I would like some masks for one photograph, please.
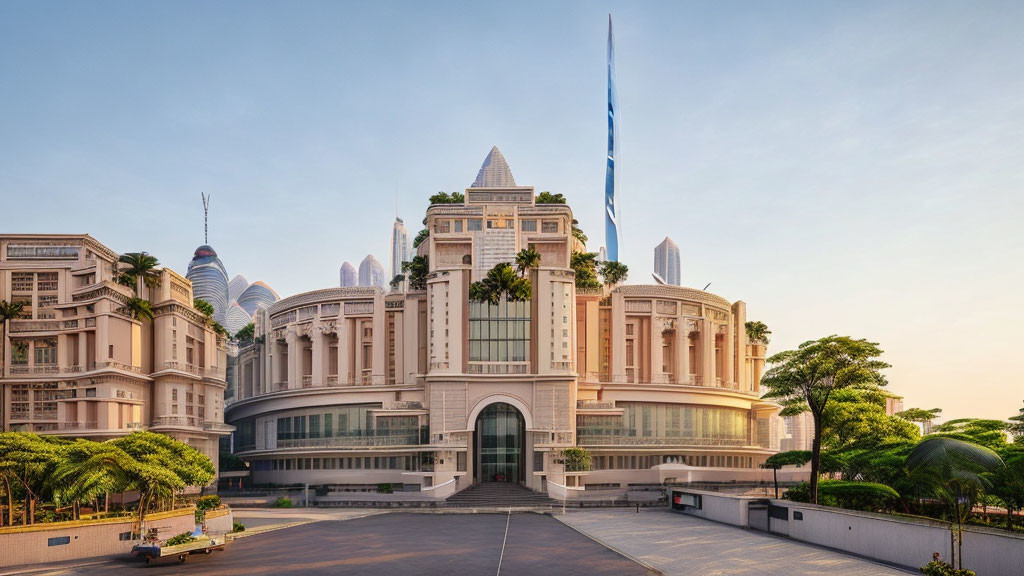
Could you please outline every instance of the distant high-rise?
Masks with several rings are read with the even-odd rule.
[[[249,286],[237,299],[237,303],[248,315],[253,316],[257,308],[261,306],[268,307],[279,300],[278,294],[269,286],[261,281],[256,281]]]
[[[343,264],[340,269],[340,286],[343,287],[358,286],[358,277],[356,269],[352,264],[346,261]]]
[[[678,246],[667,236],[654,250],[654,272],[667,284],[680,286],[680,254]]]
[[[391,253],[391,267],[390,278],[402,273],[402,263],[411,260],[411,251],[408,237],[408,233],[401,218],[396,217],[392,230]]]
[[[381,263],[372,255],[368,255],[360,264],[358,277],[359,279],[359,286],[375,286],[383,288],[386,282],[384,269]]]
[[[208,245],[203,245],[196,249],[194,256],[188,265],[186,276],[192,283],[194,297],[207,301],[214,307],[213,319],[223,325],[229,302],[228,277],[226,270],[213,248]]]
[[[608,60],[608,109],[608,137],[605,196],[605,221],[606,225],[605,236],[606,256],[609,261],[618,261],[619,236],[619,213],[616,189],[616,169],[615,162],[618,155],[618,125],[616,117],[618,104],[615,80],[614,46],[611,17],[609,14],[608,44],[607,48]]]
[[[241,275],[237,275],[228,283],[229,301],[236,301],[249,285],[247,279]]]

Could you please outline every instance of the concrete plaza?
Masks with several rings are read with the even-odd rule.
[[[661,509],[641,509],[639,513],[632,509],[571,510],[565,515],[555,515],[557,519],[609,547],[660,571],[667,576],[750,575],[809,576],[815,575],[872,576],[900,575],[914,573],[842,553],[746,529],[730,526]]]

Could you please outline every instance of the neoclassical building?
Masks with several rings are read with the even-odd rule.
[[[135,320],[125,307],[135,294],[132,288],[116,283],[118,254],[87,235],[0,235],[0,299],[24,304],[20,317],[10,321],[7,331],[2,334],[4,355],[0,360],[0,426],[1,430],[105,439],[144,429],[168,434],[201,450],[217,464],[219,439],[232,431],[224,423],[225,343],[193,307],[192,282],[169,269],[161,269],[156,287],[140,286],[140,296],[150,301],[154,320]]]
[[[516,482],[540,491],[555,485],[646,482],[656,467],[667,464],[715,472],[710,478],[754,469],[777,449],[777,405],[759,400],[758,384],[764,361],[764,347],[747,344],[745,304],[685,287],[624,285],[613,289],[577,291],[570,255],[585,248],[572,235],[573,213],[567,204],[537,204],[533,187],[517,186],[502,155],[493,149],[462,204],[432,205],[425,215],[429,236],[417,249],[430,265],[421,287],[410,279],[403,290],[386,293],[378,287],[342,287],[313,291],[286,298],[256,313],[256,340],[239,352],[237,389],[227,411],[234,451],[251,463],[252,483],[360,486],[393,483],[427,488],[452,482],[458,490],[479,482]],[[526,247],[540,253],[540,265],[528,271],[532,292],[529,301],[488,304],[469,300],[470,285]],[[592,470],[578,475],[564,472],[562,450],[578,445],[592,453]]]

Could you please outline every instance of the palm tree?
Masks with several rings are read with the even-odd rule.
[[[572,219],[572,236],[577,240],[585,247],[588,240],[588,238],[579,226],[577,219]]]
[[[429,261],[427,256],[421,256],[417,255],[410,261],[403,262],[402,269],[409,283],[409,290],[421,290],[425,289],[427,276],[429,272]]]
[[[528,248],[520,250],[515,256],[516,268],[521,277],[525,277],[529,269],[535,268],[539,266],[541,260],[541,256],[532,246]]]
[[[525,301],[531,299],[532,285],[529,279],[518,276],[512,266],[508,263],[503,262],[497,264],[490,270],[482,281],[471,283],[469,290],[469,298],[474,301],[485,302],[496,305],[504,299],[508,301]]]
[[[5,366],[6,351],[5,347],[8,331],[8,321],[17,318],[21,313],[24,307],[24,303],[12,303],[5,300],[0,300],[0,377],[3,377],[3,370]]]
[[[575,285],[577,289],[600,288],[601,284],[597,279],[597,253],[573,251],[570,258],[570,267],[574,270],[575,276]]]
[[[129,316],[136,320],[147,320],[152,321],[154,317],[149,301],[138,297],[133,297],[126,303],[125,308]]]
[[[144,251],[135,253],[127,253],[120,256],[119,262],[129,266],[123,271],[123,275],[134,280],[136,294],[141,294],[141,287],[144,285],[151,288],[159,285],[159,274],[157,270],[159,262],[155,257]],[[120,283],[121,278],[117,279]]]
[[[748,341],[752,343],[759,343],[765,345],[769,344],[771,332],[763,322],[759,321],[749,321],[745,323],[745,328]]]
[[[620,262],[608,260],[602,263],[599,268],[599,272],[603,279],[606,286],[612,287],[626,280],[628,276],[628,266]]]
[[[922,440],[907,457],[905,463],[912,479],[923,485],[930,494],[943,503],[946,509],[946,516],[950,523],[952,561],[956,567],[962,569],[962,552],[963,526],[981,493],[990,483],[985,474],[996,470],[1004,464],[999,456],[989,448],[949,437],[934,436]]]

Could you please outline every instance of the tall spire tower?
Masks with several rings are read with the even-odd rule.
[[[608,43],[607,47],[608,61],[607,67],[608,73],[608,143],[605,194],[606,228],[605,244],[608,261],[618,261],[619,233],[619,213],[616,190],[616,168],[615,164],[618,152],[617,94],[615,84],[615,71],[614,44],[611,15],[609,13]]]
[[[201,192],[201,196],[203,201],[204,209],[204,244],[208,244],[208,211],[210,196],[205,194]]]

